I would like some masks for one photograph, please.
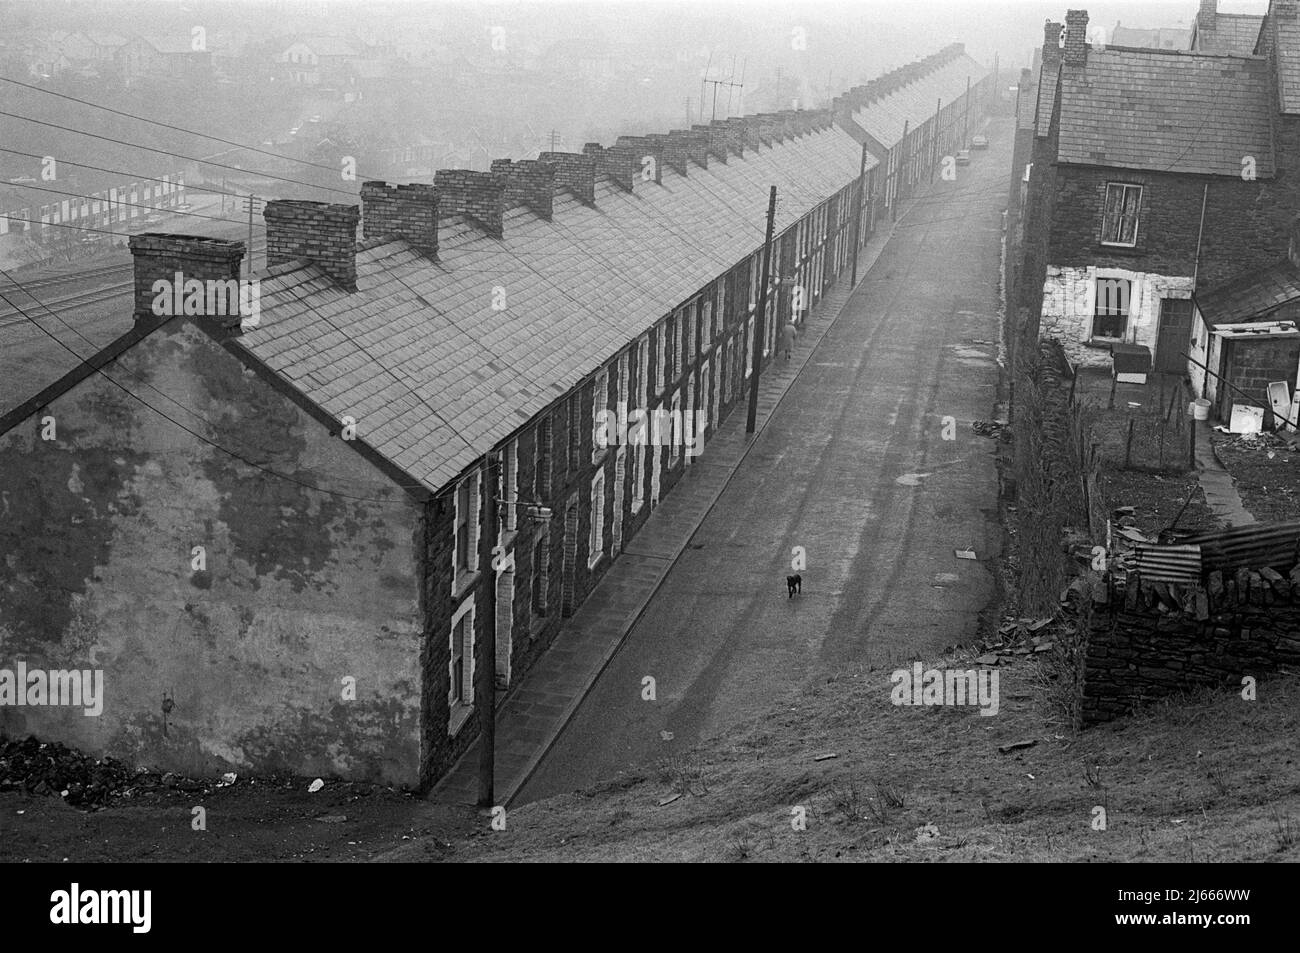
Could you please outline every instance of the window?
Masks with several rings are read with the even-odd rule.
[[[750,378],[752,371],[752,337],[754,330],[754,320],[752,317],[747,323],[745,328],[743,341],[741,358],[745,367],[744,376],[746,379]]]
[[[465,583],[464,577],[478,571],[479,497],[479,475],[477,471],[473,476],[466,478],[457,486],[455,513],[455,547],[454,588],[461,586]]]
[[[682,413],[682,395],[679,391],[671,397],[670,431],[669,436],[670,444],[669,467],[675,466],[679,459],[682,441],[684,437]]]
[[[665,359],[665,372],[664,385],[665,389],[671,387],[677,376],[676,360],[678,348],[678,314],[671,314],[664,323],[665,339],[664,349]]]
[[[504,481],[503,499],[508,502],[500,504],[498,508],[501,514],[501,520],[504,531],[508,533],[513,532],[517,529],[517,508],[514,504],[517,493],[518,459],[516,441],[512,441],[505,447],[502,462],[502,470]]]
[[[1130,282],[1126,279],[1099,278],[1096,282],[1096,289],[1092,337],[1104,339],[1122,339],[1126,331],[1129,312]]]
[[[682,351],[682,367],[684,372],[690,368],[694,353],[695,341],[695,320],[696,306],[693,301],[684,311],[681,325],[683,342]]]
[[[620,414],[625,416],[628,403],[629,383],[629,371],[630,355],[626,351],[618,357],[617,366],[618,372],[616,382],[615,408]]]
[[[604,553],[604,545],[603,532],[604,528],[605,476],[603,469],[593,478],[591,492],[591,510],[588,567],[594,567]]]
[[[1136,240],[1142,192],[1142,186],[1114,183],[1108,183],[1107,188],[1102,233],[1102,243],[1132,247],[1136,245]]]
[[[543,502],[549,498],[551,489],[550,484],[550,473],[552,446],[552,418],[548,414],[537,426],[535,436],[535,488],[534,499],[539,502]]]
[[[703,307],[701,334],[701,349],[706,352],[711,347],[714,337],[713,317],[714,311],[712,301],[705,301]],[[719,282],[719,289],[725,287],[725,282]]]
[[[474,649],[474,636],[475,614],[473,599],[466,601],[454,615],[449,636],[449,688],[448,699],[452,717],[449,723],[449,731],[453,734],[464,721],[474,697],[473,684],[475,666]]]
[[[633,513],[639,512],[644,502],[645,450],[644,442],[633,446],[633,479],[631,509]]]
[[[713,316],[709,331],[709,344],[712,345],[717,333],[717,328],[725,319],[725,309],[727,293],[727,281],[725,277],[717,282],[717,303],[713,310]]]
[[[592,425],[593,429],[592,450],[592,461],[596,463],[607,448],[603,445],[608,443],[607,432],[608,423],[602,419],[602,411],[608,411],[608,371],[602,371],[596,378],[593,385],[592,400]],[[602,435],[601,430],[607,431]]]
[[[638,382],[644,382],[645,398],[643,402],[640,400],[641,388],[637,388],[638,405],[648,407],[651,401],[651,379],[649,367],[649,333],[639,341],[638,364]]]
[[[546,616],[547,606],[547,594],[549,579],[549,533],[544,529],[534,541],[532,555],[532,595],[531,602],[532,614],[536,617]]]
[[[648,406],[653,400],[653,396],[663,391],[665,376],[664,358],[666,334],[667,330],[665,322],[658,327],[656,334],[656,350],[655,359],[656,363],[655,378],[654,394],[648,395]]]
[[[581,415],[579,395],[575,393],[569,399],[567,404],[568,414],[567,442],[568,446],[567,459],[567,465],[568,471],[577,471],[581,468],[580,453],[580,419]]]

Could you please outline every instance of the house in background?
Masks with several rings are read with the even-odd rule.
[[[1191,28],[1181,27],[1139,28],[1125,27],[1118,20],[1105,45],[1112,46],[1180,50],[1189,49],[1193,34]]]
[[[1113,343],[1136,344],[1150,349],[1156,370],[1185,375],[1192,369],[1185,357],[1193,335],[1193,292],[1206,292],[1240,274],[1273,264],[1287,246],[1291,222],[1299,210],[1300,104],[1292,94],[1300,69],[1289,52],[1289,35],[1299,24],[1294,3],[1274,3],[1262,28],[1259,54],[1242,55],[1088,46],[1086,10],[1069,11],[1063,46],[1058,46],[1054,23],[1046,28],[1018,305],[1028,328],[1061,341],[1072,363],[1108,367]]]

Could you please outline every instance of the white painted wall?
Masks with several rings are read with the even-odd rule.
[[[1040,335],[1060,340],[1072,364],[1110,367],[1109,341],[1091,344],[1097,280],[1108,278],[1126,279],[1131,282],[1129,317],[1123,342],[1147,346],[1155,357],[1161,298],[1190,298],[1194,283],[1190,276],[1169,276],[1114,268],[1049,266],[1044,286]]]

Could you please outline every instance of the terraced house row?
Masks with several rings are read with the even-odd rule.
[[[153,316],[153,283],[173,277],[237,277],[245,248],[236,242],[155,233],[135,237],[136,315],[134,330],[0,420],[0,485],[7,487],[0,533],[0,632],[7,653],[48,668],[93,666],[105,670],[104,714],[94,720],[69,710],[3,709],[0,726],[175,770],[328,774],[428,787],[456,761],[486,717],[475,692],[485,665],[507,692],[526,673],[696,458],[683,445],[605,444],[596,438],[603,410],[692,412],[703,450],[744,395],[758,331],[763,361],[771,359],[778,325],[815,307],[900,196],[886,173],[907,163],[918,181],[956,140],[952,122],[939,127],[929,96],[937,74],[952,112],[973,123],[990,97],[992,77],[955,47],[854,94],[853,125],[836,123],[831,110],[758,115],[527,160],[497,160],[490,171],[440,170],[431,184],[364,183],[359,207],[284,200],[267,205],[268,256],[256,325],[231,315]],[[759,321],[764,217],[770,185],[779,193],[768,311]],[[488,553],[487,499],[497,500],[499,552]],[[501,460],[496,486],[484,478],[489,453]],[[882,140],[864,152],[865,129]],[[485,610],[495,586],[496,620]]]

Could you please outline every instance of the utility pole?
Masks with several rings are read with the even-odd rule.
[[[779,110],[781,99],[780,93],[781,91],[782,71],[783,73],[782,67],[776,67],[776,90],[775,95],[776,105]]]
[[[557,146],[560,140],[557,131],[553,129],[549,135],[550,149],[549,151],[553,152],[557,151]]]
[[[691,97],[686,97],[685,100],[686,120],[685,129],[689,130],[692,125]]]
[[[488,563],[489,571],[485,574],[486,602],[484,633],[477,661],[477,684],[475,688],[475,699],[480,708],[479,807],[494,808],[495,729],[496,689],[496,626],[498,569],[493,564],[499,531],[497,511],[498,499],[498,453],[493,451],[487,455],[486,494],[484,505],[484,523],[486,532],[480,543],[479,560]]]
[[[253,275],[253,241],[254,211],[260,211],[266,202],[251,194],[244,199],[244,205],[248,215],[248,241],[246,261],[247,265],[247,276],[250,281]]]
[[[933,183],[935,171],[938,161],[940,130],[940,119],[942,104],[942,99],[938,98],[936,106],[936,112],[934,118],[931,140],[931,154],[929,158],[930,172],[930,182]]]
[[[756,317],[752,354],[751,388],[749,397],[746,433],[753,434],[755,430],[762,351],[762,343],[765,333],[765,320],[768,295],[771,255],[777,194],[777,189],[774,184],[770,189],[770,194],[762,265],[760,294]]]
[[[963,148],[967,148],[968,138],[967,139],[968,131],[969,109],[970,101],[970,77],[967,75],[966,86],[966,92],[964,101],[965,105],[964,115],[962,144]]]
[[[862,150],[860,167],[858,200],[856,204],[853,228],[853,246],[850,291],[857,284],[859,245],[860,241],[862,209],[866,199],[865,190],[865,170],[868,150],[865,140],[862,145]]]

